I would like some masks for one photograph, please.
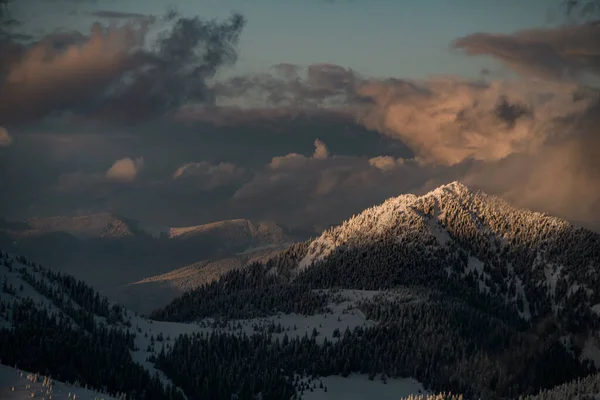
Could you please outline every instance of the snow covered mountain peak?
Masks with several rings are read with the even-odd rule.
[[[435,194],[443,192],[450,192],[454,193],[458,195],[472,192],[472,190],[462,183],[458,181],[453,181],[453,182],[440,186],[428,193],[431,194]]]
[[[318,260],[322,260],[339,247],[354,247],[366,245],[383,239],[399,241],[406,240],[418,240],[435,245],[447,245],[454,235],[447,228],[454,225],[467,226],[477,233],[503,242],[513,237],[517,226],[523,225],[527,227],[522,233],[518,228],[520,239],[525,241],[534,240],[546,228],[553,230],[571,227],[568,222],[545,214],[517,208],[497,197],[473,190],[456,181],[437,188],[421,196],[406,194],[388,199],[380,205],[371,207],[345,221],[340,225],[327,230],[309,245],[307,254],[299,264],[301,270]],[[524,231],[528,232],[529,237],[523,235]]]
[[[507,304],[515,305],[520,317],[527,320],[550,313],[558,314],[568,309],[573,302],[585,303],[583,314],[600,309],[600,277],[596,272],[600,266],[600,234],[577,227],[562,219],[545,214],[515,207],[498,197],[471,190],[463,184],[452,182],[421,196],[403,195],[389,199],[380,205],[369,208],[340,225],[329,229],[305,247],[293,271],[297,278],[302,271],[318,274],[330,283],[335,281],[332,275],[347,274],[360,282],[355,288],[370,288],[370,283],[360,280],[360,275],[388,273],[397,284],[410,280],[422,282],[451,280],[462,282],[479,292],[492,296]],[[336,273],[322,272],[332,268]],[[388,284],[382,281],[375,288]]]
[[[437,208],[451,198],[456,199],[460,202],[466,201],[474,193],[460,182],[454,182],[441,186],[420,197],[413,194],[405,194],[388,199],[380,205],[371,207],[345,221],[341,225],[328,229],[318,238],[310,244],[307,254],[300,263],[301,270],[314,262],[327,256],[337,247],[376,240],[383,235],[402,226],[407,229],[397,231],[399,236],[415,232],[416,228],[422,229],[427,227],[427,222],[419,209],[426,203],[432,205],[437,204]]]

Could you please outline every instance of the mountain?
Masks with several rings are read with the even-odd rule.
[[[600,235],[546,214],[516,208],[502,200],[454,182],[421,196],[401,195],[369,209],[326,231],[316,239],[295,245],[271,260],[227,273],[217,281],[186,293],[166,307],[151,314],[152,318],[170,321],[194,321],[206,318],[263,318],[277,313],[320,314],[327,311],[327,301],[319,293],[323,290],[376,291],[377,297],[360,301],[358,307],[375,325],[345,334],[344,339],[313,355],[320,360],[313,368],[336,373],[384,373],[390,376],[412,376],[435,390],[450,390],[484,398],[512,398],[528,394],[592,373],[600,364],[598,340],[600,301]],[[332,354],[346,354],[345,365],[325,360]],[[186,359],[184,354],[166,356],[166,363]],[[175,369],[181,380],[193,372]],[[397,295],[408,290],[411,296]]]
[[[116,295],[115,299],[140,312],[148,311],[147,307],[136,308],[142,299],[136,298],[137,290],[126,290],[129,296],[122,296],[123,288],[131,284],[194,264],[198,266],[223,259],[238,258],[241,264],[244,257],[237,257],[237,253],[248,252],[263,248],[279,248],[296,240],[275,223],[250,221],[241,219],[215,222],[209,224],[185,227],[159,227],[111,214],[106,213],[74,217],[56,217],[31,219],[21,223],[11,223],[4,221],[0,226],[0,246],[11,253],[24,255],[33,260],[59,271],[65,272],[85,281],[109,296]],[[164,306],[164,301],[153,302],[153,307]],[[210,275],[196,268],[201,276]],[[167,296],[166,302],[172,298]]]
[[[264,399],[300,398],[296,395],[306,390],[306,399],[330,400],[347,396],[348,388],[367,394],[372,398],[393,399],[415,393],[428,393],[421,383],[409,378],[371,381],[366,375],[310,377],[298,368],[294,381],[285,380],[275,360],[280,356],[276,346],[261,354],[249,350],[258,345],[266,349],[272,343],[299,343],[300,338],[320,330],[310,343],[319,343],[336,339],[340,332],[372,324],[355,307],[358,301],[371,297],[374,293],[346,293],[353,300],[332,305],[332,313],[312,316],[280,315],[257,319],[223,321],[208,319],[189,324],[155,321],[140,317],[116,304],[112,303],[84,283],[64,274],[54,272],[23,257],[0,252],[0,359],[6,366],[0,365],[0,398],[44,397],[52,392],[52,398],[71,398],[74,392],[78,398],[96,398],[92,391],[99,392],[97,398],[166,399],[179,400],[196,398],[229,399],[236,393],[239,399],[254,399],[262,392]],[[198,396],[180,385],[176,388],[166,365],[166,355],[174,351],[179,344],[199,340],[207,344],[208,354],[200,356],[203,379],[194,381],[204,386],[206,396]],[[197,371],[198,365],[184,363],[182,367]],[[340,294],[323,292],[323,297],[332,299]],[[19,370],[9,367],[17,364]]]
[[[287,245],[267,245],[262,247],[250,248],[243,252],[220,258],[200,261],[166,273],[149,277],[136,282],[103,290],[104,294],[111,299],[139,313],[148,314],[154,310],[165,306],[174,299],[185,292],[216,280],[229,271],[243,267],[254,262],[265,261],[287,249]]]
[[[274,255],[248,256],[256,247],[235,257],[248,257],[245,268],[234,267],[215,278],[198,275],[193,264],[176,272],[139,281],[139,286],[164,282],[182,289],[200,284],[144,318],[108,300],[81,281],[6,253],[0,253],[0,357],[3,363],[68,382],[80,381],[101,392],[125,393],[132,398],[153,399],[207,398],[214,399],[331,399],[335,398],[420,399],[538,399],[597,394],[600,324],[597,281],[600,264],[600,235],[549,215],[516,208],[500,199],[453,182],[422,196],[402,195],[370,208],[313,239],[290,246]],[[439,392],[461,393],[463,397],[443,395]],[[222,271],[217,260],[214,269]]]
[[[149,340],[135,335],[143,332],[139,327],[141,320],[117,304],[112,304],[88,286],[70,276],[53,272],[20,256],[16,257],[0,251],[0,358],[3,364],[52,377],[58,381],[81,385],[119,397],[121,393],[132,397],[183,400],[182,394],[139,360],[140,346]],[[2,383],[13,386],[20,383],[7,381],[3,372]],[[35,391],[36,382],[32,382],[24,389]],[[39,389],[45,393],[51,389],[46,385]],[[137,324],[138,330],[134,332],[133,323]],[[0,393],[7,389],[2,387]]]
[[[439,188],[423,196],[405,195],[390,199],[381,205],[368,209],[338,226],[330,229],[309,244],[306,252],[292,271],[297,273],[313,266],[319,266],[309,274],[320,276],[329,285],[343,284],[365,288],[384,287],[407,281],[405,265],[398,265],[391,274],[366,282],[356,282],[361,278],[348,273],[355,272],[363,275],[371,270],[363,264],[357,272],[337,261],[351,252],[364,252],[367,248],[371,254],[363,254],[368,259],[378,250],[397,249],[403,253],[412,252],[411,247],[422,249],[423,254],[418,256],[426,261],[415,275],[407,279],[429,284],[431,279],[466,282],[478,291],[514,307],[519,316],[527,320],[537,320],[549,314],[570,313],[575,302],[585,304],[586,310],[579,311],[594,313],[600,308],[600,276],[597,269],[600,265],[600,235],[574,226],[567,221],[544,214],[516,208],[499,198],[471,190],[457,181]],[[338,277],[328,276],[335,274],[332,267],[340,273]]]
[[[286,240],[286,235],[282,228],[273,223],[267,222],[254,222],[242,219],[220,221],[201,225],[178,227],[163,227],[144,223],[110,213],[100,213],[82,216],[59,216],[43,218],[32,218],[24,222],[11,222],[0,218],[0,229],[16,240],[21,240],[31,237],[41,236],[54,233],[65,233],[81,239],[115,239],[138,236],[144,238],[190,240],[210,236],[233,246],[247,246],[258,243],[279,243]]]

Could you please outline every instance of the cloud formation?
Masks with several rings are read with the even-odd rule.
[[[153,16],[137,13],[123,12],[107,10],[96,10],[91,13],[92,16],[102,18],[119,20],[120,19],[124,19],[128,20],[132,19],[149,20],[150,22],[154,22],[156,18]]]
[[[206,83],[221,67],[235,63],[237,56],[235,48],[245,21],[241,15],[235,14],[226,21],[203,21],[197,17],[176,19],[169,30],[160,35],[150,51],[145,41],[154,21],[147,19],[137,19],[122,26],[103,27],[98,23],[93,24],[90,35],[83,35],[77,32],[59,35],[50,35],[30,46],[12,43],[12,56],[0,61],[0,122],[7,124],[24,122],[45,116],[52,112],[69,110],[85,114],[100,114],[106,118],[125,117],[137,117],[160,114],[177,107],[186,102],[213,103],[213,97]]]
[[[564,139],[575,134],[567,128],[571,121],[575,121],[591,111],[598,101],[598,94],[592,90],[582,90],[578,85],[537,83],[529,81],[497,81],[489,83],[468,81],[456,78],[442,78],[421,82],[393,81],[368,83],[360,88],[361,94],[372,98],[376,105],[365,112],[360,118],[369,127],[403,141],[424,161],[445,165],[452,165],[471,159],[486,161],[498,161],[514,153],[533,154],[550,141]]]
[[[425,80],[377,79],[357,76],[349,69],[329,65],[304,68],[289,64],[279,64],[268,74],[231,79],[217,93],[226,99],[232,96],[248,99],[248,104],[262,104],[262,117],[274,120],[299,111],[340,117],[338,123],[351,117],[368,128],[407,145],[412,151],[414,158],[383,155],[369,158],[334,156],[309,157],[294,153],[273,157],[266,169],[236,192],[235,198],[261,203],[252,199],[265,193],[277,198],[293,193],[277,204],[296,204],[295,209],[315,203],[317,196],[323,203],[312,208],[324,210],[327,193],[337,193],[343,186],[350,192],[348,180],[355,182],[369,175],[369,183],[397,179],[401,171],[410,171],[422,180],[408,185],[399,184],[389,195],[400,194],[403,186],[419,191],[455,178],[510,199],[521,206],[533,208],[600,226],[600,220],[596,217],[600,194],[597,178],[598,164],[590,153],[599,135],[597,117],[600,113],[600,91],[570,79],[546,79],[552,75],[541,75],[545,79],[531,79],[532,74],[539,78],[539,70],[532,69],[523,77],[509,80],[467,79],[456,77],[438,77]],[[257,107],[238,108],[245,118],[231,116],[229,120],[244,123],[257,114]],[[543,34],[547,37],[563,36],[565,27]],[[189,113],[188,118],[203,118],[201,113]],[[354,178],[341,178],[343,169]],[[530,60],[519,61],[531,64]]]
[[[572,80],[581,81],[588,74],[600,75],[600,23],[585,23],[587,24],[567,26],[553,29],[542,29],[521,31],[511,35],[483,33],[477,33],[465,36],[454,41],[453,46],[464,51],[467,55],[486,55],[494,57],[521,75],[537,78],[553,80]]]
[[[217,164],[212,164],[206,161],[198,162],[188,163],[181,166],[175,171],[172,177],[176,180],[184,180],[186,184],[194,185],[200,187],[204,190],[209,191],[221,186],[226,186],[239,179],[244,174],[244,170],[231,163],[222,162]]]
[[[144,166],[144,161],[143,156],[135,159],[129,158],[125,158],[117,160],[108,170],[105,175],[108,180],[118,182],[124,183],[128,183],[133,182],[138,174]]]
[[[319,231],[387,198],[407,191],[418,190],[440,170],[433,166],[421,166],[413,160],[397,160],[390,156],[383,156],[374,158],[329,154],[325,158],[322,151],[325,147],[324,142],[316,140],[313,154],[308,156],[296,153],[273,157],[270,163],[236,191],[232,198],[232,206],[244,213],[251,213],[257,218],[273,219],[290,227],[308,229]],[[445,170],[449,180],[456,176],[456,171]],[[395,160],[393,167],[389,164],[390,158]]]
[[[239,76],[208,84],[209,80],[221,67],[236,61],[235,46],[244,20],[234,18],[222,23],[179,18],[150,51],[145,40],[154,25],[141,23],[135,15],[106,16],[111,18],[136,21],[106,29],[97,25],[89,36],[74,31],[54,34],[28,48],[12,41],[0,65],[0,123],[10,128],[13,135],[23,135],[0,162],[1,184],[15,195],[0,210],[18,210],[23,216],[38,213],[64,213],[74,209],[100,211],[113,210],[127,216],[174,225],[201,223],[224,218],[271,219],[291,227],[320,230],[389,197],[408,192],[422,192],[456,179],[504,197],[519,205],[545,211],[600,228],[600,165],[595,152],[599,145],[600,107],[599,90],[585,85],[587,74],[598,74],[597,27],[590,25],[522,32],[511,35],[473,34],[457,40],[453,46],[473,55],[489,55],[507,64],[521,76],[511,80],[495,80],[492,72],[474,80],[455,77],[438,77],[424,80],[380,79],[359,75],[350,68],[329,64],[302,66],[286,63],[275,65],[268,73]],[[113,123],[116,118],[166,114],[170,117],[124,128],[116,123],[90,138],[81,133],[92,125],[77,125],[78,118],[105,116]],[[61,132],[53,147],[31,132],[25,133],[8,125],[44,116],[44,125]],[[39,154],[37,166],[26,161],[34,151]],[[122,158],[123,154],[140,154],[140,159]],[[12,89],[14,104],[6,100]],[[152,205],[143,200],[153,195]]]
[[[341,107],[360,103],[365,100],[356,92],[356,86],[363,78],[353,70],[336,65],[323,63],[310,65],[305,67],[289,64],[276,64],[269,73],[264,73],[236,76],[218,83],[214,87],[217,103],[221,105],[235,105],[254,108],[269,107],[281,107],[299,109],[307,109]]]

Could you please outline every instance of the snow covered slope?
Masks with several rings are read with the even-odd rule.
[[[46,359],[60,353],[43,343],[55,343],[57,339],[52,337],[55,328],[49,327],[49,331],[42,327],[26,330],[27,320],[14,314],[36,310],[33,315],[46,315],[60,323],[67,332],[78,332],[87,337],[112,329],[132,337],[131,348],[127,349],[131,362],[140,366],[166,386],[173,385],[169,377],[155,367],[153,360],[164,349],[169,350],[181,335],[198,334],[227,333],[235,335],[272,334],[272,340],[281,340],[286,336],[292,339],[315,335],[318,344],[326,340],[335,342],[348,329],[372,327],[376,322],[368,320],[358,307],[362,301],[369,300],[382,294],[374,291],[319,291],[319,296],[325,296],[328,304],[323,313],[311,315],[286,314],[280,313],[269,317],[223,321],[211,318],[207,318],[191,323],[178,323],[149,320],[108,302],[88,287],[70,277],[52,272],[47,269],[24,258],[1,253],[0,258],[0,337],[0,357],[20,366],[27,364],[26,369],[35,372],[30,375],[8,367],[0,367],[0,398],[19,399],[33,395],[43,397],[52,393],[53,398],[62,398],[76,393],[79,399],[111,399],[111,397],[74,386],[50,381],[34,373],[48,371],[51,376],[77,376],[74,370],[53,369],[54,361]],[[8,333],[13,331],[25,341],[24,346],[31,339],[32,346],[41,335],[42,345],[31,354],[17,353],[16,358],[7,353],[5,346],[18,346],[16,338],[10,339]],[[329,394],[321,390],[320,398],[338,398],[340,382],[335,377],[322,378],[323,382],[332,382]],[[369,393],[382,394],[396,386],[395,380],[389,379],[389,387],[379,380],[369,384]],[[414,387],[415,393],[423,387],[413,381],[402,380],[397,383],[404,393]],[[390,298],[419,298],[419,294],[411,290],[386,294]],[[360,386],[365,377],[358,375],[347,378],[347,382]],[[74,358],[65,359],[65,363],[77,362],[77,353]],[[32,366],[45,359],[37,372]],[[74,354],[67,346],[63,352]],[[106,368],[104,364],[97,364],[99,369]]]
[[[53,272],[20,256],[16,257],[0,251],[0,360],[9,365],[16,365],[29,371],[44,373],[64,382],[82,382],[102,391],[134,393],[143,389],[165,399],[181,400],[181,397],[166,397],[170,389],[168,380],[161,381],[142,361],[138,363],[134,356],[142,338],[137,335],[145,332],[135,331],[131,326],[134,315],[117,304],[113,304],[83,283],[69,276]],[[47,390],[32,384],[33,390]],[[130,379],[123,381],[124,376]]]
[[[362,252],[369,258],[394,247],[408,253],[418,248],[425,263],[434,268],[442,269],[449,279],[460,278],[475,285],[479,292],[501,298],[504,302],[515,304],[521,317],[527,320],[551,311],[556,314],[563,312],[574,302],[583,302],[587,307],[587,314],[600,303],[600,254],[596,251],[600,246],[600,235],[575,226],[564,220],[542,213],[516,208],[499,198],[471,190],[457,181],[438,188],[422,196],[404,195],[389,199],[379,206],[372,207],[327,231],[310,243],[294,269],[296,275],[310,267],[328,262],[338,264],[341,256],[350,252]]]
[[[504,243],[510,240],[510,227],[523,223],[528,225],[539,224],[555,231],[571,227],[568,222],[548,215],[516,208],[499,198],[471,190],[459,182],[454,182],[438,188],[420,197],[412,194],[403,195],[389,199],[380,205],[369,208],[339,225],[328,230],[310,244],[307,255],[299,262],[300,268],[305,268],[315,262],[323,259],[333,252],[336,248],[363,245],[379,240],[383,237],[392,234],[396,241],[421,239],[440,246],[447,245],[451,240],[451,233],[446,226],[452,217],[449,213],[465,212],[467,218],[464,222],[470,225],[480,233]],[[545,233],[532,231],[530,239]],[[504,227],[500,225],[504,219]]]

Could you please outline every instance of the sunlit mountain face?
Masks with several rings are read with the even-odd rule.
[[[0,398],[4,398],[207,399],[392,399],[431,400],[592,398],[599,395],[600,240],[600,135],[600,1],[594,0],[510,3],[485,0],[478,2],[304,1],[144,2],[137,1],[0,0],[0,365]]]

